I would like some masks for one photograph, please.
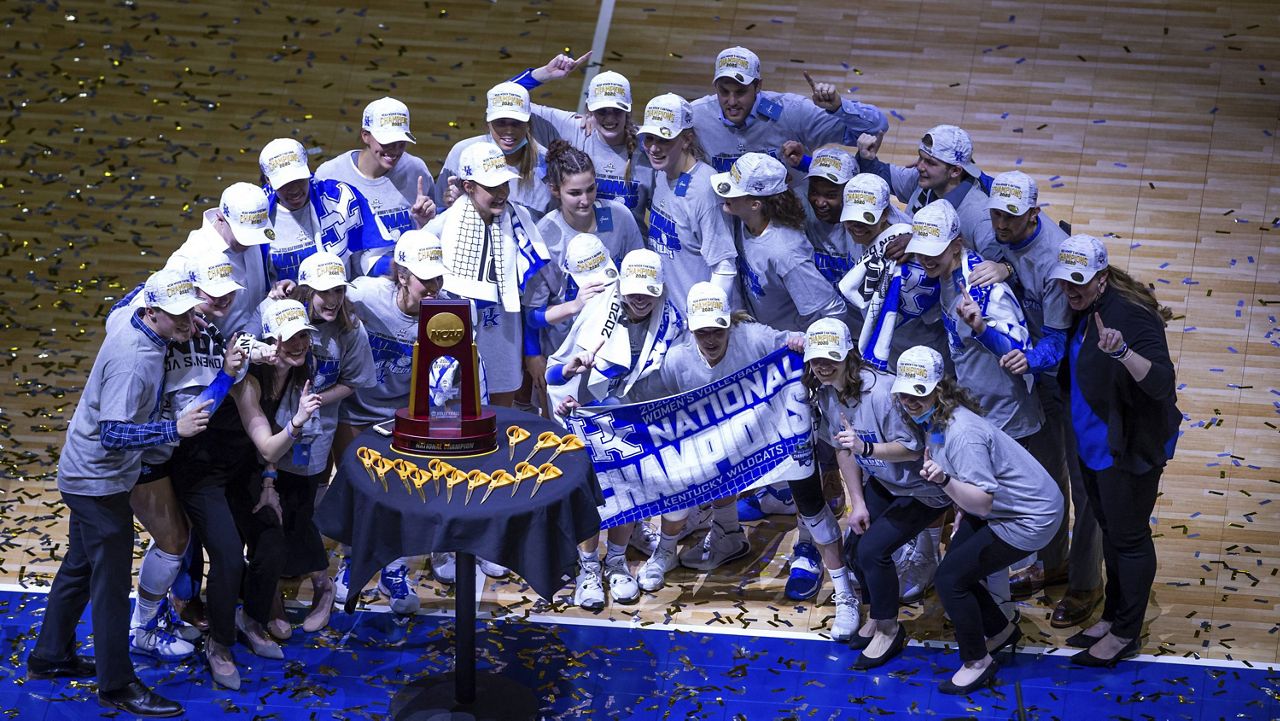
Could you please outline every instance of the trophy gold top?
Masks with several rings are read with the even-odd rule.
[[[427,336],[431,342],[440,347],[450,347],[460,342],[465,337],[465,325],[459,316],[450,312],[441,312],[434,315],[427,321]]]

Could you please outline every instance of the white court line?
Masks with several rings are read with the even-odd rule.
[[[593,61],[587,66],[578,105],[580,112],[585,112],[585,99],[588,91],[590,82],[600,70],[600,66],[604,60],[604,54],[614,8],[615,0],[602,0],[591,48]]]
[[[547,614],[495,613],[477,611],[477,621],[500,620],[523,620],[546,625],[570,625],[574,626],[628,628],[649,631],[683,632],[692,634],[703,633],[744,637],[764,637],[834,643],[828,635],[807,631],[787,631],[771,629],[750,629],[657,622],[643,622],[638,619],[619,620],[596,618],[585,618]],[[1155,655],[1141,654],[1131,659],[1142,662],[1271,671],[1280,670],[1278,664],[1247,663],[1243,661],[1189,657],[1173,654]],[[1023,646],[1017,653],[1032,655],[1068,655],[1076,651],[1066,647],[1041,646]],[[24,588],[16,584],[0,583],[0,592],[7,591],[19,593],[48,593],[48,588]],[[911,640],[909,646],[940,649],[956,649],[953,643],[930,641],[922,642]],[[420,610],[416,615],[451,619],[456,614],[451,610]],[[355,613],[391,613],[390,607],[359,605]],[[306,607],[295,602],[285,602],[292,607]]]

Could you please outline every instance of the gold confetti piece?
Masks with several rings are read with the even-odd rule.
[[[467,474],[467,493],[464,501],[464,505],[469,504],[470,499],[474,490],[483,485],[488,484],[491,480],[491,476],[482,470],[476,469]]]
[[[507,428],[506,433],[509,444],[509,461],[514,459],[515,448],[521,442],[529,438],[531,435],[528,430],[516,425],[512,425]]]
[[[571,451],[580,450],[585,447],[584,441],[574,434],[570,433],[561,438],[556,450],[548,460],[548,463],[553,462],[561,453]]]
[[[562,471],[551,463],[548,462],[537,468],[538,474],[537,481],[530,497],[531,499],[537,492],[543,483],[549,480],[562,476]]]
[[[561,441],[560,437],[551,431],[547,431],[540,434],[536,444],[527,457],[526,456],[525,462],[531,461],[533,457],[540,450],[558,447]]]

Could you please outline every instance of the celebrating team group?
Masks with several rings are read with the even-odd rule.
[[[234,182],[162,268],[111,308],[103,343],[67,432],[56,481],[70,513],[70,540],[28,668],[30,678],[96,677],[102,703],[139,715],[172,716],[183,710],[136,679],[128,653],[176,660],[202,650],[216,684],[238,690],[237,633],[257,656],[281,659],[295,630],[283,612],[280,578],[307,577],[314,601],[300,628],[318,632],[350,593],[345,548],[335,576],[311,513],[337,459],[362,432],[407,405],[420,301],[439,297],[471,299],[484,402],[525,407],[563,419],[584,406],[650,400],[706,386],[785,346],[804,355],[804,385],[815,422],[816,460],[808,477],[608,530],[580,545],[573,603],[588,609],[636,602],[680,566],[710,573],[752,554],[742,523],[773,514],[796,519],[785,594],[795,600],[823,598],[830,579],[831,637],[861,650],[853,668],[872,669],[892,661],[908,642],[899,607],[935,595],[953,626],[961,663],[941,690],[966,694],[993,680],[999,654],[1022,639],[1015,599],[1055,589],[1054,628],[1082,627],[1065,641],[1083,665],[1110,666],[1137,653],[1157,562],[1148,521],[1182,421],[1164,329],[1170,315],[1147,286],[1109,263],[1106,244],[1053,221],[1038,205],[1036,180],[1021,171],[983,174],[963,128],[939,124],[920,137],[917,155],[898,166],[877,156],[889,122],[877,107],[842,98],[833,85],[810,80],[811,97],[764,90],[758,56],[734,46],[715,59],[713,93],[693,101],[663,93],[634,115],[630,83],[618,72],[599,72],[589,81],[585,114],[531,103],[529,90],[572,75],[590,59],[561,55],[487,91],[484,134],[457,142],[436,175],[411,153],[410,109],[395,98],[376,99],[363,110],[359,147],[310,169],[308,148],[290,137],[270,141],[259,152],[260,183]],[[400,615],[418,610],[413,558],[400,558],[382,568],[377,589]],[[430,368],[432,404],[455,401],[457,368],[444,358]],[[129,610],[134,516],[151,534]],[[75,627],[91,596],[96,659],[77,655]],[[454,582],[453,555],[433,552],[427,562],[437,582]],[[498,579],[510,571],[481,558],[481,572]]]

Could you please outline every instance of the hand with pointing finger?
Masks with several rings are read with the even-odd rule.
[[[1094,320],[1098,336],[1098,347],[1105,353],[1115,356],[1123,353],[1128,347],[1120,330],[1106,327],[1101,318],[1099,313],[1095,311]]]
[[[177,419],[177,431],[179,436],[183,438],[192,437],[202,432],[207,428],[210,416],[208,410],[214,402],[211,398],[190,409]]]
[[[838,92],[834,84],[815,82],[806,70],[803,74],[811,88],[813,104],[830,112],[835,112],[841,108],[841,100]]]
[[[986,329],[986,324],[980,306],[975,302],[971,296],[965,293],[956,307],[956,312],[959,318],[967,325],[971,328],[975,335],[981,335]]]
[[[537,81],[542,83],[566,77],[581,68],[589,59],[591,55],[591,50],[575,59],[563,53],[557,55],[545,65],[532,71],[532,77]]]
[[[855,450],[861,450],[863,441],[858,436],[850,424],[848,419],[842,416],[842,429],[835,436],[836,440],[842,448],[852,451]]]
[[[423,228],[436,214],[436,207],[433,198],[425,192],[423,176],[419,176],[417,184],[417,196],[409,211],[416,228]]]

